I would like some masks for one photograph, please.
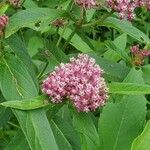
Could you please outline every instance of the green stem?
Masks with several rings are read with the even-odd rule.
[[[58,41],[56,45],[58,48],[59,46],[59,45],[62,39],[65,32],[67,26],[65,26],[60,36],[59,37]]]
[[[101,17],[100,19],[90,23],[82,25],[83,28],[91,27],[92,26],[96,26],[102,23],[103,23],[104,19],[105,20],[115,12],[113,11],[112,11],[107,14]]]

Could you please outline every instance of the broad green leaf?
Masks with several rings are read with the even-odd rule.
[[[44,42],[42,38],[37,36],[34,36],[30,38],[28,44],[27,48],[29,53],[31,57],[35,55],[39,50],[40,49],[44,49]]]
[[[73,124],[75,129],[76,129],[80,136],[81,140],[82,149],[85,150],[83,149],[90,150],[98,150],[99,148],[99,137],[95,126],[93,122],[93,121],[88,114],[84,113],[78,113],[74,112],[73,117]]]
[[[120,49],[118,45],[117,47],[113,42],[109,41],[106,43],[106,46],[117,53],[118,56],[119,54],[120,58],[121,58],[127,62],[131,61],[130,60],[130,58],[125,51],[125,50]]]
[[[90,52],[93,51],[85,41],[77,34],[75,34],[72,38],[70,42],[70,44],[76,48],[78,50],[84,53]],[[66,28],[65,33],[64,31],[63,37],[66,41],[67,40],[69,36],[70,36],[73,31],[69,28]],[[59,34],[61,35],[63,31],[64,30],[60,30]]]
[[[18,58],[13,55],[8,55],[6,56],[1,58],[0,65],[0,87],[3,95],[7,101],[10,101],[15,99],[17,100],[26,99],[38,96],[38,91],[27,68],[26,67]],[[19,123],[28,143],[31,150],[48,150],[50,149],[57,150],[58,148],[54,138],[53,133],[51,129],[44,110],[42,109],[37,109],[39,110],[27,111],[13,110],[13,112],[17,118]]]
[[[118,47],[120,50],[124,51],[126,47],[127,41],[127,35],[124,33],[122,34],[116,38],[113,42],[117,48]]]
[[[58,146],[59,150],[73,150],[70,144],[63,133],[63,131],[61,131],[61,130],[56,123],[52,120],[50,122],[51,127],[53,130],[54,135]]]
[[[6,38],[18,31],[19,29],[25,27],[29,27],[35,30],[38,30],[39,27],[35,27],[37,26],[34,24],[42,22],[46,20],[49,20],[49,22],[53,21],[53,20],[62,15],[62,11],[56,10],[57,9],[41,8],[28,8],[30,9],[22,10],[16,13],[12,16],[11,15],[9,24],[6,29],[5,36]]]
[[[18,59],[12,55],[8,55],[4,58],[1,58],[0,70],[0,74],[1,78],[0,83],[2,89],[1,90],[4,97],[8,100],[5,96],[8,95],[6,96],[12,97],[11,99],[12,101],[12,98],[17,100],[20,99],[33,96],[37,96],[37,94],[38,94],[36,85],[34,83],[30,74],[26,68],[26,66]],[[10,80],[11,79],[13,80]],[[14,97],[16,98],[13,98]]]
[[[142,131],[141,135],[136,138],[132,144],[132,146],[131,150],[149,150],[150,146],[150,121],[148,121],[145,127],[143,133]]]
[[[137,95],[150,94],[150,85],[143,84],[129,83],[119,83],[115,82],[117,83],[111,83],[108,85],[109,91],[110,93],[117,94],[124,94],[131,95],[129,94],[133,95]]]
[[[150,43],[150,39],[141,31],[135,27],[129,22],[124,20],[120,20],[116,18],[111,17],[107,18],[102,24],[99,25],[102,25],[112,27],[127,34],[141,42],[146,43]]]
[[[38,8],[38,7],[36,3],[37,2],[35,2],[31,0],[25,0],[23,4],[23,5],[26,9],[33,8]]]
[[[129,59],[129,57],[125,51],[127,40],[127,36],[126,34],[122,34],[116,38],[113,42],[108,41],[108,43],[106,40],[106,45],[108,48],[108,52],[107,50],[104,54],[104,57],[110,60],[114,60],[116,62],[120,60],[121,58],[125,60],[126,61],[130,60]]]
[[[146,100],[144,96],[136,96],[138,95],[133,96],[129,95],[131,96],[124,96],[118,104],[118,102],[114,103],[107,103],[103,110],[102,114],[100,115],[99,124],[100,147],[100,149],[107,150],[130,150],[132,142],[133,142],[134,138],[138,136],[142,130],[145,119],[146,113]],[[139,81],[139,83],[143,84],[142,73],[141,71],[137,71],[133,68],[128,75],[124,81],[125,82],[133,82],[135,83]]]
[[[105,78],[106,76],[109,80],[114,81],[122,81],[127,75],[129,71],[129,68],[124,65],[117,63],[114,62],[103,58],[102,57],[97,55],[96,53],[92,52],[88,54],[90,55],[90,56],[94,58],[95,58],[97,64],[103,69],[104,69],[105,73]]]
[[[100,149],[105,150],[130,150],[130,148],[131,144],[134,139],[140,132],[142,128],[146,111],[146,101],[144,97],[142,96],[133,96],[135,97],[129,96],[127,96],[122,99],[120,103],[115,103],[117,104],[112,103],[108,103],[104,108],[102,113],[100,117],[99,124],[100,145]]]
[[[21,150],[22,148],[26,150],[30,150],[27,142],[21,130],[18,130],[16,133],[16,134],[12,139],[10,143],[8,143],[8,145],[3,149],[8,150]]]
[[[51,105],[51,107],[55,106],[51,103],[49,103],[49,101],[46,96],[40,96],[38,97],[33,98],[29,99],[25,99],[24,101],[24,99],[20,101],[17,100],[9,101],[1,103],[0,104],[1,105],[5,107],[9,107],[14,109],[25,110],[31,110],[40,108],[44,107],[48,105]]]

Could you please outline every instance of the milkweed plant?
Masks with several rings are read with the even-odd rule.
[[[150,0],[44,0],[1,0],[0,3],[0,150],[150,150],[150,71]]]

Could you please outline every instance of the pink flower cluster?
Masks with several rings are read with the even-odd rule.
[[[139,45],[134,45],[136,46],[132,46],[130,49],[132,53],[132,54],[136,55],[137,54],[141,54],[143,57],[148,56],[150,55],[150,50],[146,50],[140,49]]]
[[[130,49],[131,52],[133,56],[134,61],[132,62],[136,65],[142,65],[144,63],[144,59],[146,56],[150,56],[150,50],[140,49],[139,45],[134,45],[136,46],[132,46]]]
[[[93,8],[97,6],[98,6],[98,4],[96,0],[74,0],[76,4],[82,7],[82,8],[89,9]]]
[[[134,10],[139,7],[141,7],[146,6],[149,10],[150,8],[150,1],[148,0],[107,0],[107,2],[108,6],[112,8],[113,10],[118,12],[121,19],[124,19],[131,20],[135,18]]]
[[[79,54],[77,58],[75,59],[74,57],[70,59],[70,62],[65,64],[61,63],[59,67],[56,67],[54,71],[43,81],[42,88],[43,93],[47,94],[48,96],[52,98],[51,101],[55,103],[59,103],[63,101],[65,97],[70,99],[70,100],[74,105],[77,109],[79,111],[87,112],[95,109],[104,104],[108,97],[107,92],[108,94],[108,90],[107,88],[103,76],[102,78],[103,72],[103,70],[96,64],[95,63],[95,59],[89,57],[88,55],[84,54]]]

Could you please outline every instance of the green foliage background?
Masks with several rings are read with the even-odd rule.
[[[11,18],[5,30],[5,36],[1,38],[0,57],[0,150],[81,150],[150,150],[150,98],[148,94],[150,94],[150,69],[149,58],[146,58],[143,66],[134,66],[129,47],[135,44],[139,44],[144,47],[150,48],[150,43],[149,34],[150,36],[149,12],[144,9],[136,10],[137,16],[135,20],[131,22],[118,19],[117,14],[112,12],[103,5],[98,9],[87,10],[82,24],[78,27],[77,23],[80,19],[80,15],[81,11],[80,7],[76,6],[72,0],[25,0],[21,8],[15,9],[4,1],[0,4],[0,14],[6,14]],[[58,65],[62,62],[67,62],[71,56],[75,55],[78,53],[86,53],[95,58],[97,63],[104,69],[106,82],[109,88],[109,99],[104,107],[89,113],[78,113],[70,103],[57,104],[47,103],[48,99],[46,96],[41,96],[40,86],[41,82],[49,72],[53,71],[54,67]],[[64,27],[58,28],[51,25],[54,20],[62,17],[67,21]]]

